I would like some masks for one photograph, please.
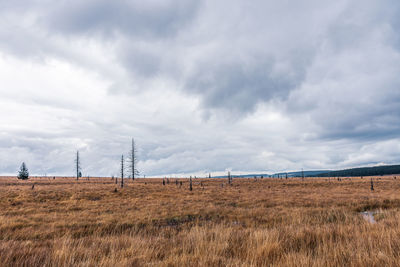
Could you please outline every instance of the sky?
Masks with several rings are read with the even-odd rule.
[[[135,138],[138,154],[138,170],[145,176],[180,175],[200,175],[224,173],[229,170],[235,173],[270,173],[283,171],[333,169],[382,164],[400,164],[400,2],[396,0],[344,0],[332,1],[310,0],[301,1],[243,0],[112,0],[59,1],[41,0],[0,0],[0,174],[15,174],[24,161],[32,175],[74,175],[75,152],[79,149],[83,175],[98,176],[119,175],[120,155],[128,155],[131,139]]]

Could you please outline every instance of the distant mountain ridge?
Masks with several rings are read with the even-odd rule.
[[[285,178],[287,173],[288,177],[301,177],[304,172],[304,176],[308,176],[309,177],[315,175],[317,175],[323,173],[330,172],[330,170],[317,170],[313,171],[308,171],[282,172],[272,174],[264,173],[248,174],[240,175],[232,174],[232,177],[237,178],[255,178],[253,177],[262,178],[260,177],[267,178],[279,178],[277,177]],[[213,178],[227,178],[227,174],[222,176],[213,176]]]
[[[264,173],[250,174],[238,175],[232,174],[232,177],[241,178],[255,178],[253,177],[262,178],[286,178],[286,173],[288,177],[302,177],[303,175],[306,177],[336,177],[359,176],[370,176],[391,175],[400,174],[400,165],[386,165],[384,166],[360,167],[333,171],[331,170],[325,170],[305,171],[283,172],[276,173],[272,174]],[[228,176],[224,175],[225,176],[215,176],[212,178],[225,178]]]
[[[400,165],[387,165],[383,166],[362,167],[333,171],[331,171],[314,175],[312,176],[314,177],[318,176],[321,177],[335,177],[356,176],[370,176],[385,175],[389,175],[400,174]]]

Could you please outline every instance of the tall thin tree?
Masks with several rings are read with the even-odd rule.
[[[135,143],[134,138],[132,138],[131,149],[129,155],[129,170],[133,181],[135,178],[135,177],[139,176],[139,172],[137,168],[137,151]]]
[[[121,159],[121,189],[124,185],[124,157],[122,154]]]
[[[79,155],[79,151],[77,151],[76,154],[75,165],[76,163],[76,180],[78,180],[80,176],[81,172],[80,173],[81,167],[80,159]]]

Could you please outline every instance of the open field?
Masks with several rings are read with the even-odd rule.
[[[281,179],[234,179],[233,186],[228,186],[225,179],[193,179],[193,191],[188,191],[189,181],[182,178],[183,186],[175,185],[175,178],[163,187],[161,179],[140,179],[133,181],[126,179],[123,190],[109,178],[83,178],[78,182],[70,178],[34,178],[27,181],[20,181],[15,178],[0,178],[0,265],[8,266],[223,266],[400,266],[400,179],[387,176],[374,178],[374,191],[370,191],[370,178],[343,178],[341,182],[331,178]],[[376,223],[372,224],[362,218],[360,211],[378,211],[375,217]]]

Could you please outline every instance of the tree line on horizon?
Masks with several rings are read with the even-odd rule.
[[[137,167],[137,150],[134,138],[132,138],[131,142],[131,146],[128,157],[126,166],[125,162],[123,153],[121,159],[121,167],[120,171],[121,177],[121,187],[123,187],[123,180],[126,167],[133,181],[140,173]],[[23,161],[18,172],[17,178],[23,180],[29,179],[29,172],[26,163]],[[76,180],[82,177],[82,172],[81,161],[79,151],[77,149],[76,154],[75,162]]]
[[[386,166],[363,167],[347,169],[335,171],[331,171],[324,173],[310,176],[312,177],[344,177],[351,176],[349,177],[359,176],[374,176],[389,175],[400,174],[400,165],[390,165]]]
[[[353,176],[351,177],[360,176],[372,176],[389,175],[400,174],[400,165],[387,165],[385,166],[362,167],[333,171],[329,171],[316,174],[306,175],[309,177],[342,177]],[[121,187],[123,187],[123,179],[126,178],[124,174],[129,173],[129,177],[133,180],[138,177],[140,173],[137,167],[137,150],[134,138],[132,138],[131,143],[131,147],[126,160],[123,153],[121,156],[120,165],[120,169]],[[76,155],[75,162],[76,180],[82,177],[82,171],[79,150],[77,150]],[[29,178],[29,172],[27,166],[25,162],[23,162],[20,167],[17,177],[20,179],[25,180]],[[215,178],[228,178],[229,183],[231,183],[231,178],[235,177],[232,176],[229,171],[227,176],[218,176]],[[301,172],[301,176],[293,176],[296,177],[301,177],[304,179],[305,175],[303,169]],[[277,174],[278,178],[284,178],[284,175]],[[211,178],[211,173],[209,173],[208,178]],[[288,179],[288,174],[287,172],[285,178]],[[263,178],[262,174],[259,178]],[[268,177],[275,177],[273,176],[265,176]],[[242,177],[240,175],[236,177]],[[246,177],[249,175],[245,175]],[[258,176],[254,176],[255,178]]]
[[[130,177],[133,181],[140,173],[137,167],[137,150],[134,138],[132,138],[131,142],[131,146],[127,160],[125,160],[124,155],[123,153],[121,156],[120,166],[121,187],[124,185],[123,180],[125,177],[125,170],[127,170],[130,175]],[[80,177],[82,177],[81,168],[81,164],[80,160],[79,151],[77,151],[76,156],[75,162],[76,176],[76,180],[79,180]]]

